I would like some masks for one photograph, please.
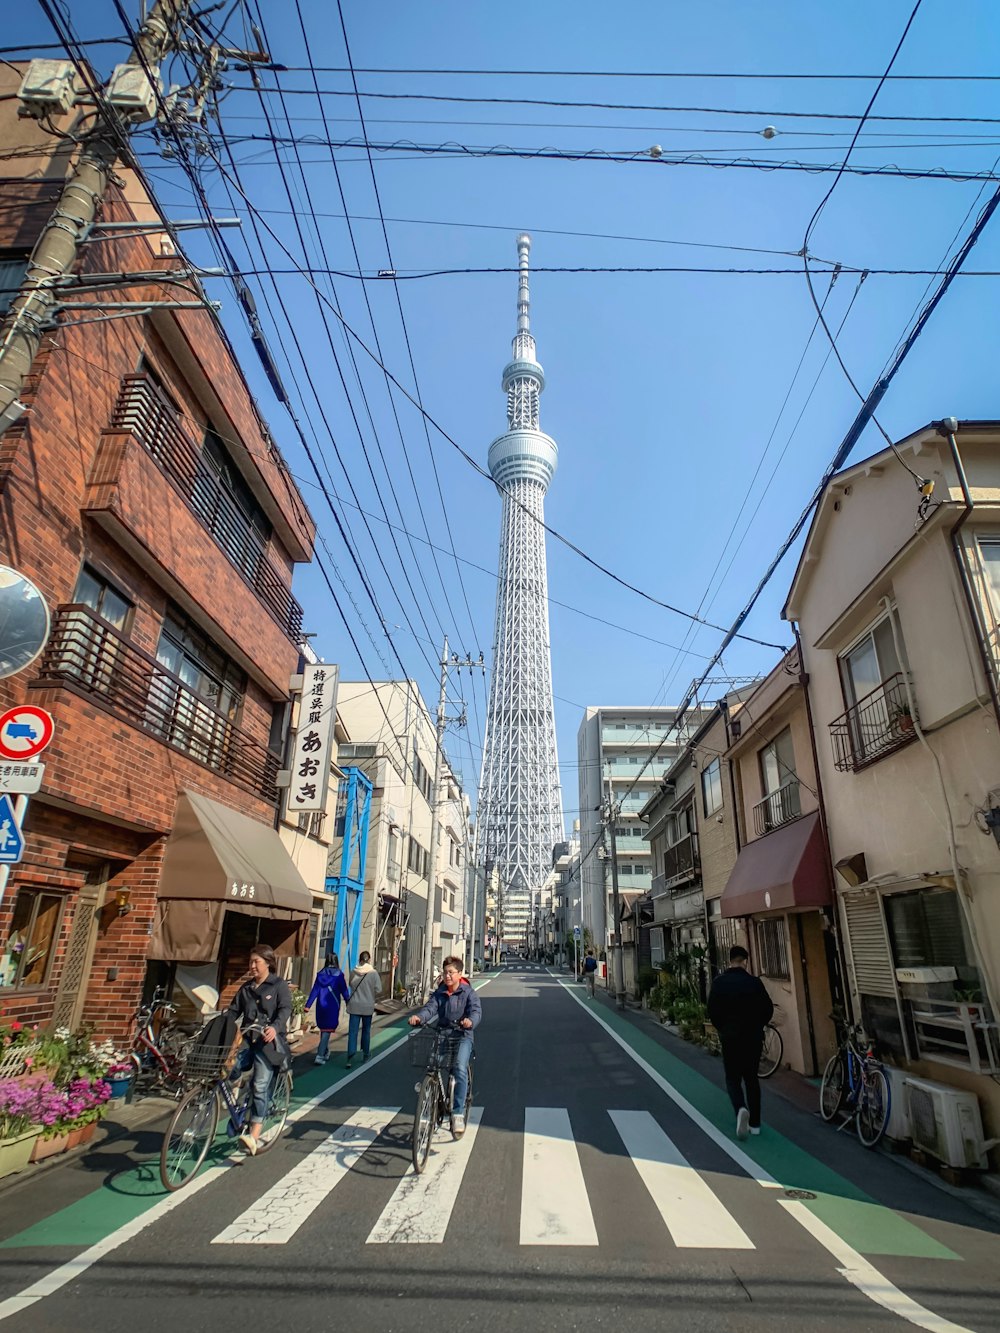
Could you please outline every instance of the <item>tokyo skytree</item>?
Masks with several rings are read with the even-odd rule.
[[[502,386],[507,395],[508,430],[491,443],[488,458],[489,470],[502,496],[502,518],[492,674],[479,800],[478,859],[495,866],[499,874],[503,936],[512,941],[526,939],[532,902],[551,868],[553,847],[563,836],[552,688],[543,501],[557,464],[558,450],[554,441],[539,429],[539,397],[545,382],[529,327],[529,235],[517,236],[519,275],[516,334],[512,346],[512,359],[503,371]]]

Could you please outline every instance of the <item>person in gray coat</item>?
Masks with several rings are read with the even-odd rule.
[[[346,1007],[349,1021],[346,1068],[350,1070],[358,1045],[358,1036],[360,1027],[362,1056],[363,1061],[368,1061],[369,1055],[371,1025],[376,1001],[382,990],[379,974],[371,965],[369,952],[365,951],[359,955],[358,964],[352,972],[349,980],[350,994]]]

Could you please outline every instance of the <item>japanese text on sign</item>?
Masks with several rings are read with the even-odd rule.
[[[292,756],[288,809],[301,812],[323,812],[326,806],[336,714],[338,667],[312,662],[306,665],[303,677],[303,690]]]

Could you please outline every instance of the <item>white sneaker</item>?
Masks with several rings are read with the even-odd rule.
[[[452,1125],[453,1133],[457,1138],[464,1134],[466,1129],[466,1119],[463,1114],[455,1113],[452,1119]]]
[[[736,1135],[738,1139],[743,1140],[747,1138],[749,1131],[749,1110],[745,1107],[741,1107],[737,1114],[736,1127]]]
[[[256,1155],[258,1148],[258,1142],[249,1131],[240,1136],[240,1142],[249,1156]]]
[[[316,1055],[314,1062],[315,1065],[324,1065],[327,1061],[327,1057]]]
[[[757,1126],[758,1127],[750,1127],[749,1131],[750,1135],[755,1136],[759,1136],[761,1132],[761,1127]]]

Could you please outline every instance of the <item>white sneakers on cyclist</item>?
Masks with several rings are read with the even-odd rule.
[[[751,1136],[759,1136],[761,1132],[760,1126],[750,1126],[749,1132]]]
[[[452,1120],[453,1133],[457,1138],[464,1134],[466,1129],[466,1119],[464,1114],[454,1113]]]
[[[747,1139],[750,1128],[749,1123],[749,1112],[747,1107],[741,1107],[737,1113],[736,1124],[736,1135],[738,1139],[743,1140]]]
[[[251,1133],[248,1131],[240,1136],[240,1142],[246,1151],[248,1155],[252,1156],[256,1154],[258,1149],[258,1142]]]

